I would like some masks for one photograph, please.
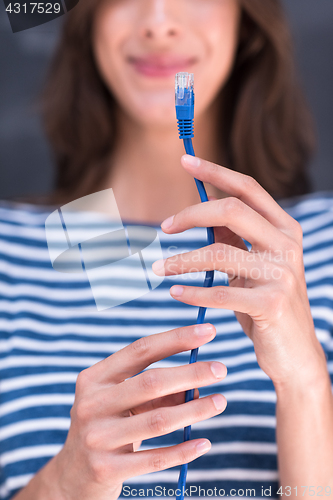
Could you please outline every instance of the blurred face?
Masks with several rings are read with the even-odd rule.
[[[93,30],[93,46],[96,62],[103,79],[123,110],[135,121],[144,125],[166,126],[175,124],[175,97],[174,82],[176,73],[182,71],[194,73],[195,115],[199,116],[214,100],[227,79],[232,68],[235,52],[238,42],[238,31],[240,12],[238,0],[105,0],[98,8],[95,16]]]

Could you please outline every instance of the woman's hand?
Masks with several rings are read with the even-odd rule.
[[[199,391],[195,389],[194,400],[186,403],[184,391],[216,383],[226,376],[226,366],[217,362],[200,362],[178,367],[145,369],[148,365],[175,354],[199,347],[213,339],[216,333],[213,325],[205,324],[185,327],[141,338],[102,361],[80,373],[77,380],[74,404],[71,411],[71,424],[65,445],[58,455],[52,459],[48,474],[41,479],[41,472],[34,477],[27,491],[22,490],[17,499],[53,498],[71,500],[111,500],[119,497],[124,480],[140,475],[162,470],[192,461],[210,449],[210,442],[206,439],[192,440],[173,446],[141,451],[135,451],[143,440],[160,436],[219,414],[225,409],[226,400],[220,393],[199,399]],[[44,495],[37,494],[40,483],[44,483]],[[52,496],[52,492],[56,485],[58,490],[57,496]]]
[[[237,318],[244,331],[253,342],[259,364],[276,386],[313,380],[317,376],[322,377],[327,372],[325,355],[316,336],[308,298],[303,263],[302,230],[300,224],[282,209],[274,200],[253,178],[198,158],[184,154],[181,165],[194,177],[215,186],[230,196],[219,200],[213,200],[189,207],[164,221],[161,226],[164,232],[169,234],[178,233],[193,227],[214,227],[215,244],[154,263],[153,270],[157,274],[173,275],[196,271],[218,270],[227,273],[229,280],[229,287],[217,286],[210,288],[174,285],[170,290],[171,295],[182,302],[193,305],[234,310]],[[251,243],[251,251],[248,250],[242,238]]]

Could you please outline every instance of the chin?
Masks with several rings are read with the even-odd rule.
[[[141,106],[133,113],[134,109],[128,110],[129,114],[133,117],[135,121],[140,123],[144,126],[167,127],[169,128],[174,126],[177,131],[177,123],[175,111],[175,106],[174,104],[171,106]]]

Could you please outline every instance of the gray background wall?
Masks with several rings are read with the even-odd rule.
[[[63,18],[59,18],[39,27],[13,34],[5,11],[4,3],[0,1],[0,198],[44,193],[52,187],[53,171],[48,145],[43,135],[37,111],[32,99],[38,95],[51,53],[56,43],[59,30]],[[305,91],[316,121],[318,141],[318,150],[311,166],[311,174],[314,190],[333,190],[333,66],[331,59],[333,44],[333,0],[285,0],[285,5],[292,29],[295,43],[298,65],[303,81]]]

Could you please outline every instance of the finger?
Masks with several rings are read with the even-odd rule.
[[[236,248],[239,248],[248,251],[248,247],[247,246],[244,242],[242,238],[225,226],[215,226],[214,228],[215,242],[218,243],[223,243],[227,244]]]
[[[134,442],[133,445],[133,451],[136,452],[140,447],[142,443],[142,441],[136,441],[138,442]]]
[[[267,260],[265,260],[258,254],[239,249],[223,244],[212,244],[196,250],[175,255],[163,260],[155,261],[152,267],[154,274],[166,276],[175,275],[193,272],[199,272],[212,270],[216,270],[227,273],[230,277],[238,276],[260,284],[270,280],[276,265]]]
[[[214,229],[215,242],[220,242],[228,244],[233,246],[239,248],[246,250],[248,249],[242,238],[225,226],[215,226]],[[209,195],[208,198],[209,201],[214,201],[218,199],[215,196]]]
[[[227,193],[231,196],[236,197],[257,212],[277,228],[290,235],[290,228],[295,227],[296,221],[284,210],[278,204],[266,190],[252,177],[202,159],[197,157],[199,165],[197,167],[193,166],[189,163],[192,157],[189,155],[183,155],[181,159],[182,166],[196,178],[213,185],[222,191]]]
[[[192,325],[140,338],[134,342],[84,371],[88,382],[101,383],[119,383],[143,370],[153,363],[177,353],[194,349],[210,341],[215,337],[216,331],[214,326],[208,322],[202,325]]]
[[[176,406],[185,403],[185,391],[182,392],[165,396],[149,401],[130,410],[132,414],[138,414],[150,411],[161,407]],[[199,398],[199,391],[197,387],[194,391],[193,399]]]
[[[167,219],[161,224],[162,230],[168,234],[178,233],[194,227],[199,227],[226,226],[239,236],[250,242],[256,250],[264,250],[269,247],[278,248],[284,247],[289,248],[290,244],[290,238],[274,226],[262,216],[243,202],[237,198],[231,197],[223,199],[201,203],[188,207],[174,216]]]
[[[150,412],[138,415],[130,418],[124,418],[117,422],[117,433],[99,433],[100,445],[109,450],[115,450],[135,441],[149,439],[171,433],[179,429],[210,418],[223,412],[227,404],[226,400],[222,394],[214,394],[214,395],[188,402],[177,406],[154,410]]]
[[[176,299],[187,304],[191,305],[214,308],[221,308],[235,311],[254,316],[258,315],[262,303],[256,289],[250,288],[242,288],[226,286],[214,286],[210,288],[176,285],[170,288],[170,294]]]
[[[124,481],[132,477],[139,476],[148,473],[160,471],[184,464],[189,463],[205,453],[211,448],[211,442],[205,439],[197,439],[187,441],[178,445],[150,450],[138,451],[134,453],[121,454],[121,480]]]
[[[185,403],[185,391],[175,394],[168,395],[164,397],[153,400],[138,406],[136,408],[130,409],[130,414],[134,415],[146,412],[162,407],[174,406]],[[133,442],[133,451],[137,451],[141,446],[142,440]],[[193,395],[193,399],[198,399],[200,394],[198,388],[196,388]]]
[[[199,387],[210,385],[221,381],[227,375],[227,368],[221,362],[196,362],[191,364],[169,368],[155,368],[147,370],[121,383],[111,387],[107,387],[99,391],[96,396],[96,400],[92,402],[100,417],[108,416],[112,412],[113,415],[120,414],[127,410],[157,398]]]
[[[242,238],[225,226],[214,226],[214,234],[215,242],[219,242],[228,244],[241,249],[248,250],[247,246],[244,242]],[[208,198],[209,201],[214,201],[218,199],[214,196],[209,195]]]

